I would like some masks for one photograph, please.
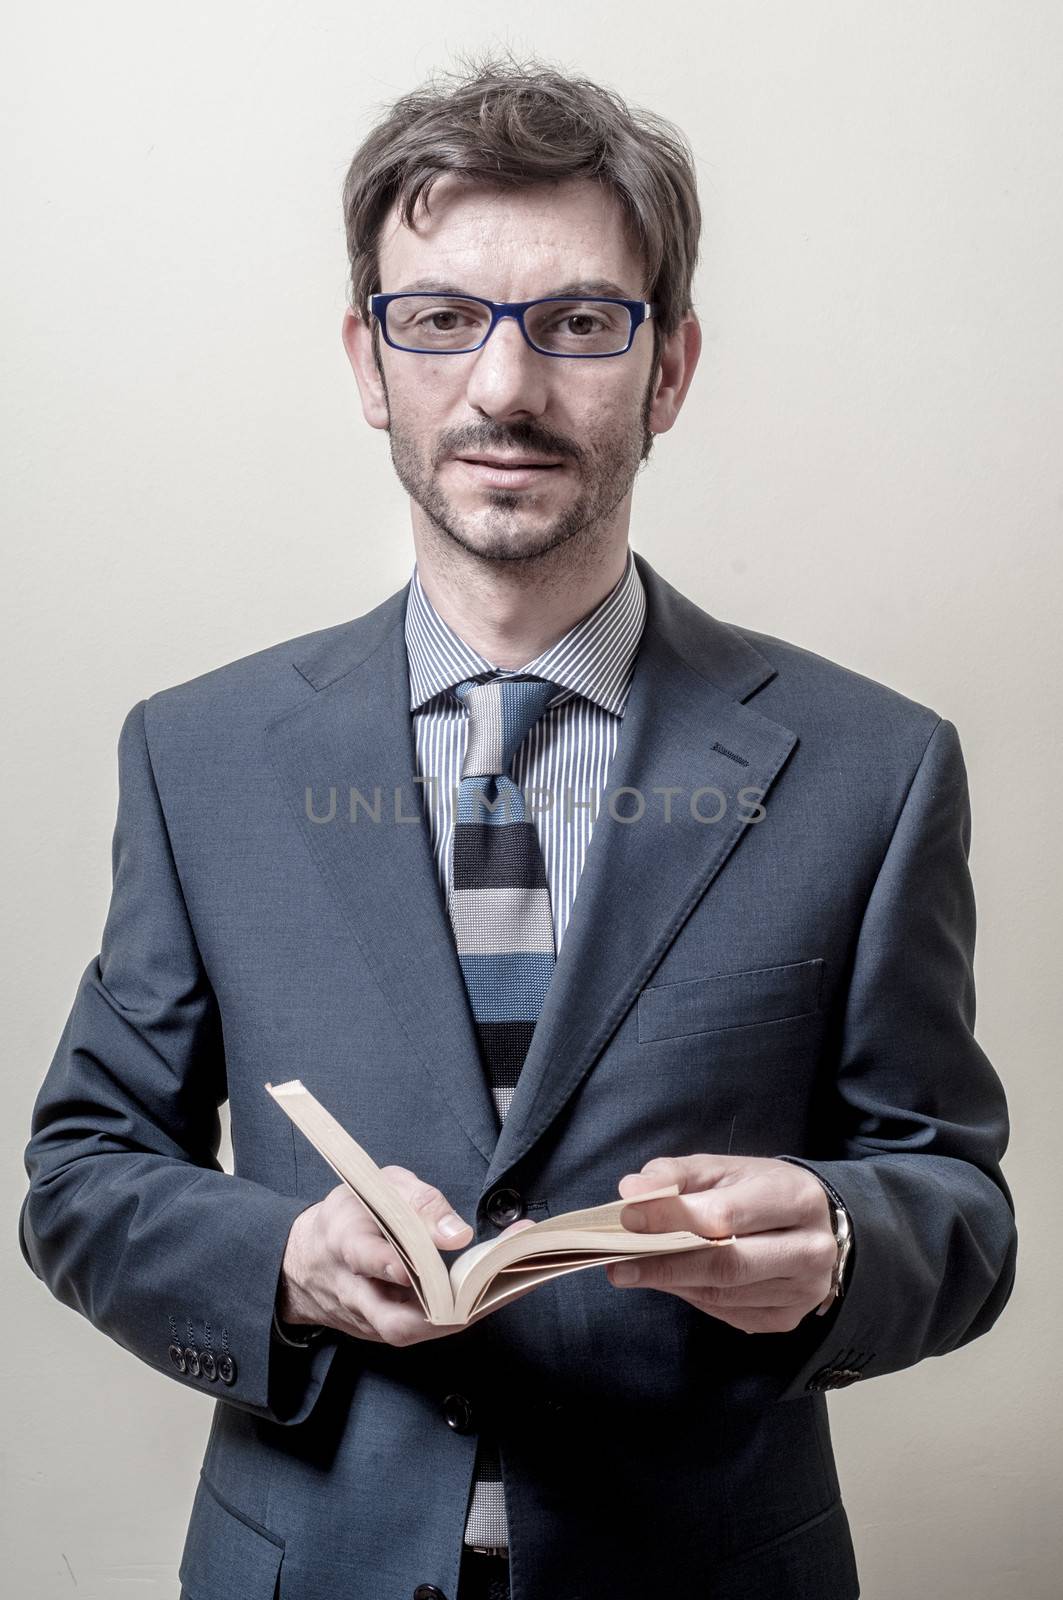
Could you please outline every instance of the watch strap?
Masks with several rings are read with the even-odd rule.
[[[837,1246],[836,1256],[832,1272],[829,1294],[816,1310],[817,1315],[824,1316],[838,1298],[844,1294],[844,1278],[846,1266],[851,1247],[851,1226],[848,1215],[843,1206],[833,1198],[833,1191],[825,1184],[828,1194],[828,1204],[832,1228]]]

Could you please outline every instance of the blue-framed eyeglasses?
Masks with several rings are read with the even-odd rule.
[[[369,296],[369,310],[377,319],[387,343],[398,350],[435,355],[469,353],[483,346],[502,317],[514,317],[529,345],[539,353],[560,358],[593,359],[620,355],[629,350],[638,327],[657,312],[657,304],[634,300],[592,297],[555,296],[523,302],[495,302],[477,296],[409,291],[392,294],[379,293]]]

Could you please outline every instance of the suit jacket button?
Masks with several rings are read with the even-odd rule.
[[[200,1368],[203,1376],[212,1382],[216,1381],[218,1376],[217,1363],[213,1351],[200,1351]]]
[[[186,1370],[186,1365],[184,1352],[180,1346],[175,1343],[171,1343],[169,1347],[169,1356],[174,1366],[182,1373]]]
[[[225,1353],[217,1358],[217,1374],[225,1384],[230,1385],[234,1383],[236,1378],[236,1364],[231,1355]]]
[[[486,1202],[486,1210],[489,1218],[498,1228],[503,1228],[522,1218],[524,1214],[524,1204],[520,1194],[510,1188],[501,1188],[493,1193]]]
[[[456,1432],[462,1434],[469,1433],[472,1429],[473,1414],[470,1402],[463,1394],[451,1394],[446,1397],[443,1404],[443,1414],[448,1425]]]
[[[194,1347],[190,1346],[185,1348],[184,1355],[187,1370],[190,1376],[197,1377],[200,1375],[200,1362],[199,1351]]]
[[[446,1594],[432,1583],[419,1584],[413,1592],[413,1600],[447,1600]]]

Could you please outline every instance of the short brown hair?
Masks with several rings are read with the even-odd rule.
[[[369,322],[368,296],[379,289],[379,237],[392,205],[398,200],[400,221],[409,228],[422,193],[426,210],[433,183],[444,174],[460,174],[463,180],[509,189],[584,177],[603,183],[621,204],[629,237],[644,263],[646,299],[655,301],[653,370],[657,367],[661,344],[692,307],[692,282],[702,222],[690,143],[675,126],[651,111],[630,109],[616,92],[535,61],[524,63],[492,57],[467,62],[459,56],[462,72],[430,76],[425,84],[394,102],[356,151],[343,183],[342,199],[350,275],[350,306]]]

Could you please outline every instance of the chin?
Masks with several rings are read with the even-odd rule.
[[[517,531],[510,535],[493,532],[479,535],[473,530],[448,530],[455,542],[468,552],[485,560],[504,561],[519,561],[537,558],[557,547],[564,540],[559,540],[553,530],[535,535],[530,535]]]

